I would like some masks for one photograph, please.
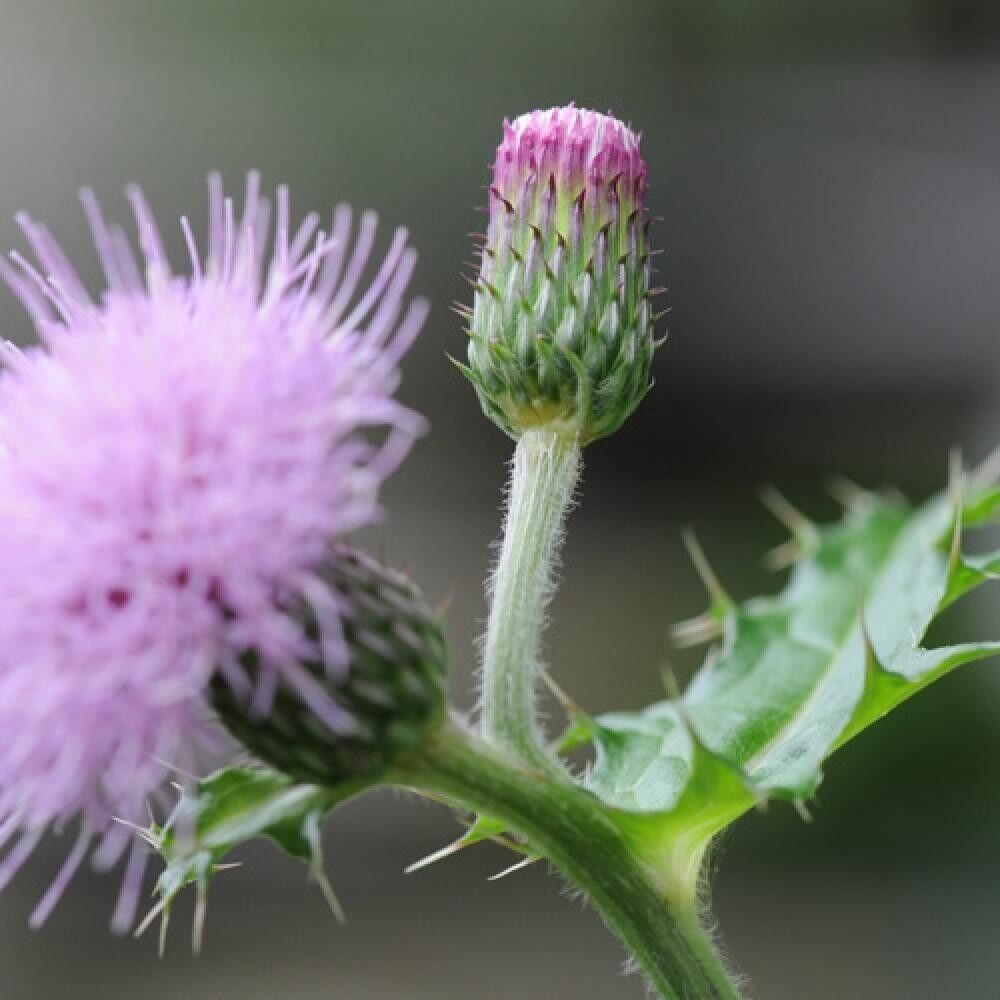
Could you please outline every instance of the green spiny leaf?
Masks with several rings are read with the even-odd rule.
[[[136,932],[140,935],[158,915],[161,919],[161,951],[171,907],[181,890],[194,884],[198,897],[193,935],[194,950],[200,946],[207,889],[213,874],[230,866],[221,863],[223,858],[240,845],[259,837],[270,839],[288,855],[307,864],[338,920],[343,916],[323,873],[319,829],[321,819],[338,804],[367,787],[361,783],[332,790],[299,783],[275,770],[259,767],[229,767],[214,773],[184,792],[164,826],[153,825],[140,834],[161,856],[166,865],[157,882],[158,901]]]
[[[779,797],[802,803],[819,786],[822,762],[849,739],[956,666],[1000,653],[1000,642],[980,642],[937,648],[922,645],[928,629],[944,608],[1000,571],[998,556],[964,556],[961,551],[961,526],[986,524],[1000,512],[1000,494],[993,485],[976,485],[965,499],[954,489],[919,508],[866,493],[864,504],[852,504],[842,521],[828,526],[796,525],[798,534],[809,537],[781,594],[738,604],[713,601],[713,617],[721,617],[723,637],[680,699],[655,705],[638,714],[617,713],[598,718],[590,731],[598,754],[587,784],[610,806],[663,877],[667,891],[679,885],[687,892],[709,839],[762,798]]]

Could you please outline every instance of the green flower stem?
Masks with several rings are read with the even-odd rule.
[[[522,760],[551,773],[557,765],[546,749],[537,719],[536,686],[540,669],[540,638],[544,623],[545,609],[553,589],[553,576],[565,518],[581,468],[581,451],[574,432],[550,426],[525,431],[518,442],[514,456],[501,552],[492,583],[492,600],[484,647],[482,689],[482,731],[487,740],[514,753]]]
[[[501,820],[525,839],[528,849],[548,859],[575,887],[579,888],[624,944],[662,1000],[738,1000],[738,993],[710,939],[700,925],[694,900],[669,902],[655,889],[651,873],[642,866],[604,805],[590,793],[562,778],[556,779],[515,763],[450,720],[424,747],[410,755],[389,781],[393,783],[433,793],[453,804]]]

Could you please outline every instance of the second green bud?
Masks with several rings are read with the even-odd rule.
[[[336,604],[346,652],[346,662],[335,670],[319,660],[302,664],[328,698],[344,710],[351,724],[346,732],[333,729],[297,692],[280,685],[267,712],[255,712],[247,701],[236,696],[229,682],[217,675],[211,687],[212,704],[227,729],[257,758],[298,780],[330,787],[355,780],[375,780],[432,733],[444,717],[447,655],[440,618],[425,602],[418,588],[403,575],[344,545],[333,550],[323,575]],[[318,624],[303,602],[297,614],[310,638],[318,639]],[[244,665],[251,679],[260,682],[260,666],[253,652],[245,654]]]

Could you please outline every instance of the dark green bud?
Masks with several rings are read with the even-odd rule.
[[[211,702],[226,728],[256,757],[290,776],[309,783],[334,786],[351,781],[376,779],[438,726],[444,715],[446,676],[446,645],[439,616],[428,607],[417,587],[405,577],[352,548],[337,547],[322,575],[336,603],[348,655],[346,664],[333,671],[321,660],[300,664],[331,700],[345,712],[350,725],[336,729],[317,714],[291,685],[281,680],[268,713],[260,717],[248,702],[237,697],[229,683],[217,674],[211,685]],[[314,615],[304,602],[294,610],[312,639],[319,641],[319,631]],[[255,653],[244,655],[244,666],[253,681],[260,678],[261,666]]]

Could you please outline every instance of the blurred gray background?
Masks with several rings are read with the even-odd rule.
[[[91,278],[97,273],[75,191],[93,184],[111,214],[124,218],[123,184],[142,182],[181,261],[177,215],[204,221],[204,174],[220,167],[234,186],[256,165],[270,184],[288,181],[300,212],[346,200],[410,227],[421,257],[414,287],[434,301],[433,316],[407,363],[404,394],[434,425],[389,493],[390,520],[369,539],[412,570],[431,596],[448,600],[456,701],[472,704],[473,642],[484,617],[483,585],[510,443],[479,416],[473,395],[443,356],[463,352],[461,325],[446,306],[468,294],[461,279],[502,117],[571,100],[630,119],[644,135],[663,284],[669,285],[670,341],[657,359],[657,387],[622,433],[589,449],[581,507],[574,513],[549,648],[557,679],[588,709],[634,708],[659,695],[658,666],[667,655],[682,673],[696,661],[669,652],[667,625],[700,610],[704,600],[679,540],[680,525],[694,526],[721,578],[736,596],[778,586],[758,557],[782,535],[754,496],[769,481],[817,517],[836,513],[822,486],[836,473],[921,494],[942,484],[949,445],[976,461],[999,442],[997,318],[1000,311],[1000,11],[994,0],[768,0],[712,2],[649,0],[363,0],[161,0],[0,0],[0,246],[22,245],[12,214],[25,207],[45,219]],[[66,847],[53,839],[0,899],[0,994],[7,1000],[278,1000],[640,999],[642,984],[620,974],[623,955],[592,915],[564,897],[539,866],[494,884],[484,880],[508,859],[489,845],[412,877],[400,870],[458,832],[444,810],[385,794],[351,804],[328,825],[329,871],[352,921],[338,929],[299,868],[265,846],[245,852],[245,867],[216,881],[203,958],[187,951],[188,908],[180,906],[167,959],[158,961],[152,936],[137,943],[107,935],[115,880],[82,876],[42,933],[28,932],[27,916]],[[831,763],[811,825],[780,805],[742,821],[720,848],[716,901],[723,936],[760,999],[993,998],[1000,996],[1000,673],[990,664],[963,670],[865,736]],[[995,596],[980,597],[941,630],[997,635]],[[0,330],[18,340],[31,334],[11,295],[0,295]]]

